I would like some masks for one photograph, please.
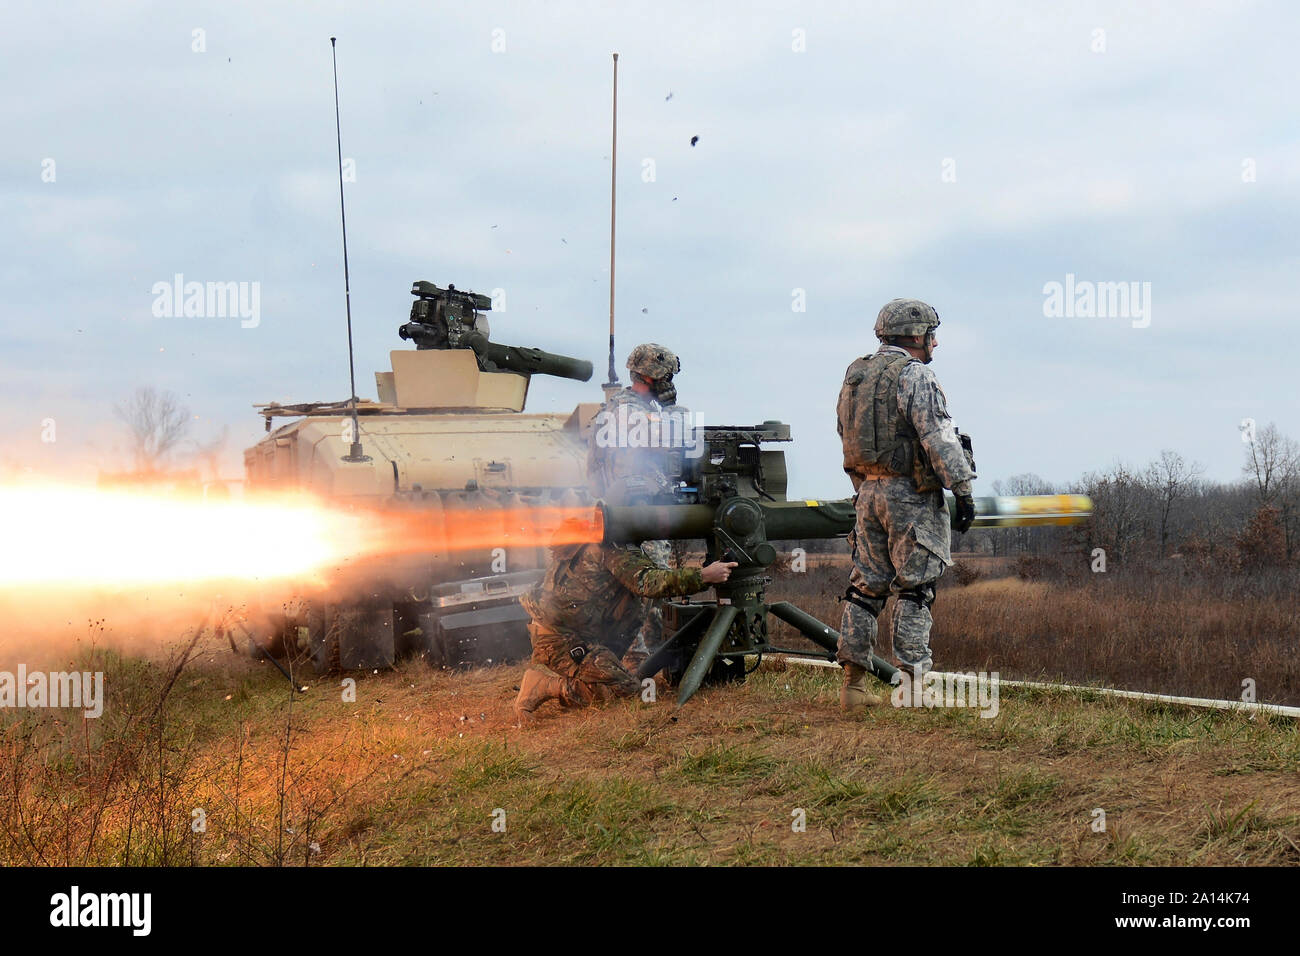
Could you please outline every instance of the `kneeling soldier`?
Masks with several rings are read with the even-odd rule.
[[[704,568],[662,569],[638,548],[595,543],[554,546],[546,578],[520,601],[532,619],[529,628],[533,651],[530,666],[524,675],[515,704],[516,713],[523,722],[545,701],[557,698],[565,706],[585,705],[614,698],[635,696],[641,688],[634,676],[620,664],[618,656],[639,632],[645,611],[644,599],[691,595],[728,579],[735,562],[714,562]]]

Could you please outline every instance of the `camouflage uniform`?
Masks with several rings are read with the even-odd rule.
[[[681,454],[681,450],[661,447],[630,447],[625,444],[610,442],[609,438],[625,431],[624,424],[642,414],[647,421],[665,422],[669,416],[680,416],[679,422],[688,421],[689,411],[679,405],[663,406],[653,397],[628,387],[611,397],[593,423],[588,456],[589,488],[594,496],[614,505],[673,502],[673,484],[671,476],[680,472],[680,465],[674,466],[673,456]],[[648,599],[643,602],[641,631],[630,643],[625,662],[637,665],[663,642],[663,620],[660,602]],[[669,570],[672,551],[670,541],[643,541],[641,551],[661,568]]]
[[[929,637],[936,581],[950,563],[950,521],[942,490],[945,486],[958,494],[969,494],[974,471],[948,414],[945,396],[930,368],[901,347],[883,344],[875,354],[857,359],[848,367],[838,406],[839,430],[844,444],[844,467],[854,483],[857,519],[850,537],[852,568],[842,616],[838,662],[869,668],[877,631],[877,618],[891,593],[896,599],[885,624],[896,656],[905,669],[918,676],[932,668]]]
[[[635,637],[641,624],[644,599],[696,593],[704,589],[700,569],[664,570],[637,549],[601,544],[576,544],[554,548],[545,580],[520,601],[531,618],[530,629],[533,648],[531,668],[549,669],[561,678],[555,694],[566,707],[637,694],[641,687],[635,677],[623,668],[615,654]]]

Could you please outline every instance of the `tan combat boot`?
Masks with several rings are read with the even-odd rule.
[[[867,691],[867,669],[852,663],[843,664],[844,673],[840,697],[841,708],[847,712],[859,712],[868,707],[879,706],[883,699]]]
[[[563,679],[554,674],[531,667],[526,670],[521,682],[519,693],[514,704],[515,713],[521,724],[529,722],[538,706],[551,699],[563,699]]]

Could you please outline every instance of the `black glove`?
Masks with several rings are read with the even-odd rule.
[[[965,533],[971,526],[975,517],[975,508],[973,496],[965,494],[955,496],[955,518],[952,528],[960,533]]]
[[[973,473],[978,472],[973,457],[973,445],[971,436],[958,432],[958,439],[967,460]]]

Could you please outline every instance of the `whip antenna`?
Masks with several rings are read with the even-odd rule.
[[[612,126],[611,167],[611,218],[610,241],[610,287],[608,380],[603,387],[608,393],[620,387],[615,365],[615,232],[616,210],[616,160],[617,138],[617,79],[618,53],[613,53],[613,103]]]
[[[336,136],[338,155],[340,198],[345,284],[345,303],[347,322],[348,354],[350,382],[350,401],[352,436],[349,454],[343,457],[343,461],[354,462],[370,461],[369,457],[364,455],[360,440],[354,367],[352,325],[350,309],[350,282],[346,238],[346,219],[344,199],[344,185],[341,146],[341,130],[338,89],[337,72],[336,38],[330,37],[333,64],[334,92],[336,111]]]

